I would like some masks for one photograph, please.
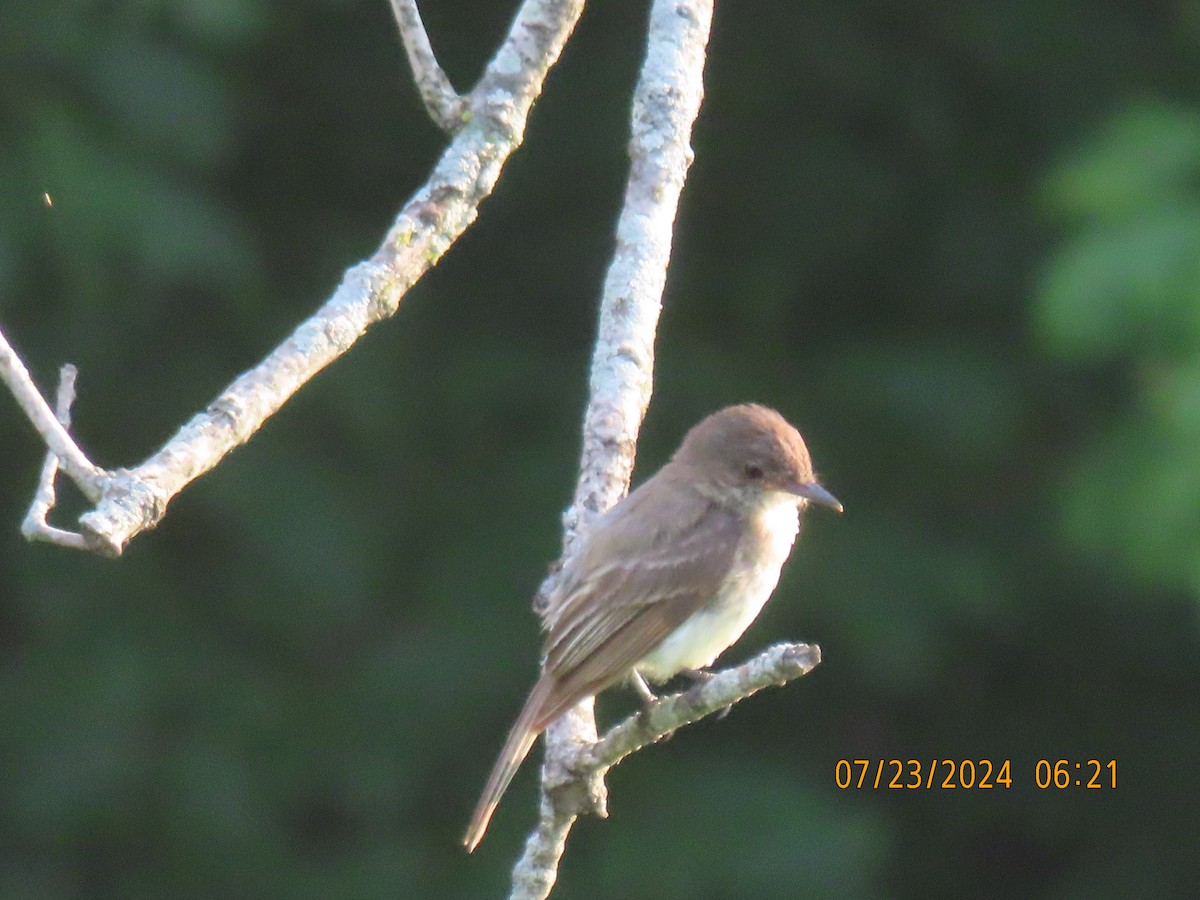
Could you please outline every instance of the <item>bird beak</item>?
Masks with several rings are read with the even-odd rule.
[[[839,512],[843,512],[843,506],[840,501],[816,481],[798,484],[790,488],[790,492],[813,503],[827,506]]]

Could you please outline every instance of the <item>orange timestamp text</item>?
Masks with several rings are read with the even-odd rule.
[[[835,784],[840,789],[980,789],[1012,788],[1011,760],[967,759],[881,759],[839,759],[835,765]]]
[[[956,789],[971,790],[1011,789],[1014,784],[1012,760],[1008,759],[880,759],[839,759],[835,764],[835,784],[839,789],[944,790]],[[1077,788],[1089,789],[1116,788],[1116,760],[1038,759],[1033,768],[1033,784],[1041,790]]]

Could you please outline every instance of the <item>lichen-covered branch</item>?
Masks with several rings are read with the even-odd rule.
[[[453,134],[463,125],[466,102],[457,94],[444,71],[438,63],[433,51],[415,0],[391,0],[392,8],[419,93],[431,118],[445,132]]]
[[[580,477],[573,502],[564,518],[564,555],[569,554],[574,537],[598,513],[612,506],[628,489],[639,431],[651,395],[655,338],[679,197],[692,159],[690,136],[703,96],[703,69],[712,13],[712,0],[656,0],[651,9],[646,56],[633,99],[630,144],[631,168],[617,230],[615,252],[606,277],[591,370],[588,407],[584,419]],[[546,732],[539,821],[513,871],[512,898],[545,898],[552,889],[571,824],[581,812],[605,813],[604,785],[597,771],[581,775],[577,755],[597,740],[592,701],[588,699],[550,726]],[[550,595],[545,585],[538,596]]]
[[[476,217],[480,204],[492,192],[506,158],[521,144],[528,113],[583,8],[584,0],[525,0],[507,36],[468,99],[471,116],[451,141],[425,185],[405,204],[376,254],[348,270],[334,295],[259,364],[236,379],[220,395],[182,427],[160,450],[134,468],[102,472],[90,464],[56,420],[7,344],[0,341],[0,372],[66,471],[97,504],[79,519],[88,549],[117,556],[132,537],[160,521],[171,499],[188,483],[213,468],[229,451],[248,440],[305,382],[352,346],[371,325],[394,314],[409,287],[433,266]]]
[[[713,677],[682,693],[660,698],[646,709],[632,716],[610,729],[602,738],[579,753],[578,764],[581,770],[604,773],[627,756],[671,734],[679,728],[730,707],[767,687],[783,685],[796,678],[807,674],[821,662],[820,647],[808,644],[780,643],[770,647],[741,665],[713,673]]]

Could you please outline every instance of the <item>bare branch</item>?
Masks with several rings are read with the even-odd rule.
[[[476,217],[479,206],[494,188],[504,162],[521,142],[528,113],[583,8],[584,0],[526,0],[472,95],[470,120],[455,136],[423,187],[407,202],[375,255],[349,269],[332,297],[256,367],[237,378],[209,406],[186,423],[160,450],[133,469],[104,472],[89,464],[32,385],[23,366],[5,342],[0,344],[0,372],[66,471],[97,504],[79,520],[89,549],[117,556],[130,538],[160,521],[170,500],[188,483],[213,468],[232,449],[248,440],[305,382],[348,349],[372,325],[394,314],[407,290],[433,266]]]
[[[547,897],[555,882],[558,861],[565,849],[565,841],[575,814],[563,826],[560,796],[565,792],[574,792],[573,802],[580,811],[592,801],[591,793],[597,785],[603,793],[603,777],[614,766],[633,753],[668,736],[681,727],[728,708],[767,687],[781,686],[812,671],[821,661],[821,651],[817,645],[779,643],[737,666],[714,673],[712,678],[682,693],[661,697],[650,706],[612,727],[602,738],[579,744],[574,754],[558,754],[547,759],[538,825],[527,840],[525,854],[514,869],[512,898]],[[585,713],[581,706],[566,715],[586,720],[575,725],[585,734],[595,727],[590,705]]]
[[[48,524],[47,517],[57,502],[55,483],[59,467],[59,457],[52,451],[47,451],[34,499],[21,527],[22,534],[29,540],[40,540],[75,549],[86,549],[86,542],[81,534],[62,530]],[[66,363],[60,370],[59,386],[56,398],[55,418],[64,429],[70,428],[70,409],[75,397],[76,366]]]
[[[682,693],[661,698],[645,710],[631,716],[608,731],[599,741],[579,752],[578,762],[581,770],[605,772],[627,756],[669,735],[682,726],[693,723],[711,714],[728,708],[767,687],[784,685],[796,678],[807,674],[820,663],[821,655],[818,645],[781,643],[770,647],[741,665],[714,673],[712,678]]]
[[[575,740],[574,752],[551,752],[548,736],[546,757],[542,768],[538,823],[527,839],[523,853],[513,869],[510,900],[541,900],[549,895],[556,881],[558,864],[563,854],[570,828],[580,812],[590,809],[605,817],[606,789],[600,772],[582,773],[576,762],[576,753],[597,741],[593,701],[589,699],[565,713],[553,726],[558,730],[560,747]]]
[[[463,126],[467,106],[463,98],[457,94],[434,54],[416,4],[416,0],[391,0],[392,8],[419,93],[431,118],[444,131],[452,135]]]
[[[24,364],[0,330],[0,378],[7,386],[49,449],[58,459],[62,468],[88,498],[94,501],[99,498],[106,476],[105,471],[92,463],[78,446],[38,390]]]
[[[580,477],[573,503],[564,518],[564,554],[568,554],[575,537],[597,513],[611,507],[628,489],[639,430],[652,390],[654,343],[679,196],[692,158],[690,135],[703,95],[703,65],[712,12],[712,0],[656,0],[651,11],[647,54],[633,99],[630,148],[631,168],[616,236],[616,250],[606,278],[589,384],[590,398],[584,422]],[[552,889],[567,835],[577,815],[589,811],[605,814],[605,790],[600,772],[581,773],[577,754],[597,739],[591,698],[547,728],[539,822],[513,871],[512,898],[545,898]],[[550,595],[545,584],[538,596]]]

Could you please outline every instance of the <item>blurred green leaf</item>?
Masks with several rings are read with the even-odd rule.
[[[1109,121],[1086,149],[1062,164],[1048,182],[1047,195],[1053,212],[1077,217],[1064,243],[1051,258],[1040,283],[1036,310],[1038,331],[1058,353],[1079,360],[1119,361],[1127,367],[1128,400],[1110,426],[1097,435],[1069,469],[1061,495],[1063,530],[1069,541],[1101,564],[1129,572],[1149,586],[1199,590],[1194,561],[1200,554],[1200,475],[1195,465],[1195,450],[1200,440],[1200,133],[1200,114],[1195,109],[1144,102],[1132,104]]]
[[[1086,228],[1066,241],[1052,258],[1039,286],[1038,329],[1060,351],[1074,357],[1109,357],[1132,354],[1154,356],[1195,351],[1200,340],[1200,204],[1156,207],[1124,221]]]
[[[1171,106],[1157,101],[1141,101],[1122,108],[1087,145],[1054,172],[1045,188],[1044,201],[1054,214],[1113,221],[1139,214],[1158,205],[1171,206],[1178,204],[1181,195],[1194,194],[1200,174],[1200,111],[1186,106]]]
[[[1148,584],[1170,588],[1200,590],[1194,561],[1200,554],[1200,481],[1196,466],[1197,432],[1170,429],[1162,421],[1143,415],[1130,418],[1100,440],[1082,460],[1066,485],[1063,500],[1064,528],[1073,542],[1106,566],[1118,565]]]

